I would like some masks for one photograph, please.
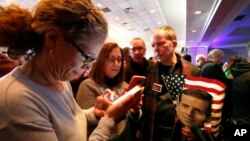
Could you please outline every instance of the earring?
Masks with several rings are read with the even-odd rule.
[[[50,48],[49,53],[53,53],[53,50],[51,49]]]

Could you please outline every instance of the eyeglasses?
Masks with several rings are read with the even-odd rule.
[[[115,63],[116,60],[120,65],[123,60],[122,58],[108,57],[107,60],[107,62],[112,63],[112,64]]]
[[[71,41],[71,43],[76,50],[77,48],[77,52],[78,50],[85,59],[83,63],[85,64],[83,65],[88,64],[92,63],[95,59],[95,57],[91,57],[89,56],[77,45],[76,44],[74,41]]]

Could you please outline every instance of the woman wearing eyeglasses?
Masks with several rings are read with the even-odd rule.
[[[69,81],[80,75],[84,70],[86,65],[91,64],[106,38],[108,31],[107,23],[100,9],[96,7],[88,0],[40,0],[33,13],[30,12],[17,6],[0,7],[0,46],[4,46],[8,47],[8,55],[13,58],[17,58],[31,51],[35,54],[30,61],[12,71],[0,79],[0,140],[16,141],[21,140],[25,141],[30,140],[36,141],[40,140],[53,141],[87,141],[87,124],[92,123],[98,123],[97,129],[100,129],[91,138],[96,141],[101,140],[108,140],[110,137],[110,130],[115,126],[115,122],[127,112],[141,98],[134,96],[128,97],[118,104],[114,105],[100,96],[96,102],[102,102],[101,105],[110,105],[106,111],[98,104],[94,107],[83,111],[74,100],[73,95]],[[98,122],[97,117],[102,118]]]
[[[127,84],[124,80],[124,64],[122,50],[116,43],[110,43],[105,43],[100,52],[96,60],[92,66],[89,76],[91,77],[81,82],[77,94],[77,102],[80,106],[80,107],[84,109],[92,107],[95,105],[97,96],[102,96],[107,91],[104,89],[108,89],[112,91],[115,95],[113,95],[109,97],[111,101],[115,100],[119,95],[123,89],[123,88],[127,86]],[[119,133],[123,130],[124,126],[124,121],[123,121],[119,124],[118,129],[113,130],[113,135]],[[92,133],[90,132],[94,129],[92,125],[89,129],[88,133]]]

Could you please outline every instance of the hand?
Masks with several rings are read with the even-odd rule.
[[[130,111],[133,115],[134,114],[138,113],[142,106],[142,99],[144,95],[142,93],[140,99],[138,102],[135,106],[134,105]]]
[[[119,98],[119,94],[118,94],[114,91],[109,90],[111,89],[105,89],[103,92],[103,96],[106,100],[107,99],[111,101],[114,101]]]
[[[142,95],[143,94],[139,93],[135,95],[129,95],[127,96],[123,99],[117,103],[112,105],[110,105],[110,106],[106,111],[106,115],[104,115],[112,119],[116,122],[117,121],[129,111],[127,110],[129,110],[136,105],[141,101]]]
[[[133,108],[129,111],[132,111],[130,112],[134,114],[138,113],[142,106],[142,99],[144,95],[142,93],[139,101],[134,107],[131,107]],[[144,90],[144,87],[142,87],[141,92],[141,94]]]
[[[123,94],[128,91],[128,86],[124,86],[122,90],[122,94]]]
[[[112,105],[112,101],[111,103],[109,100],[102,96],[98,96],[96,99],[96,103],[94,108],[94,112],[95,116],[100,117],[105,115],[106,113],[107,108],[111,105]]]

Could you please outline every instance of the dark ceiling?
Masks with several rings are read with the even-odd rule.
[[[250,40],[250,1],[248,0],[222,0],[211,21],[204,34],[200,39],[200,40],[197,44],[197,46],[207,46],[211,48],[224,48],[237,49],[238,47],[242,47],[246,45]]]

